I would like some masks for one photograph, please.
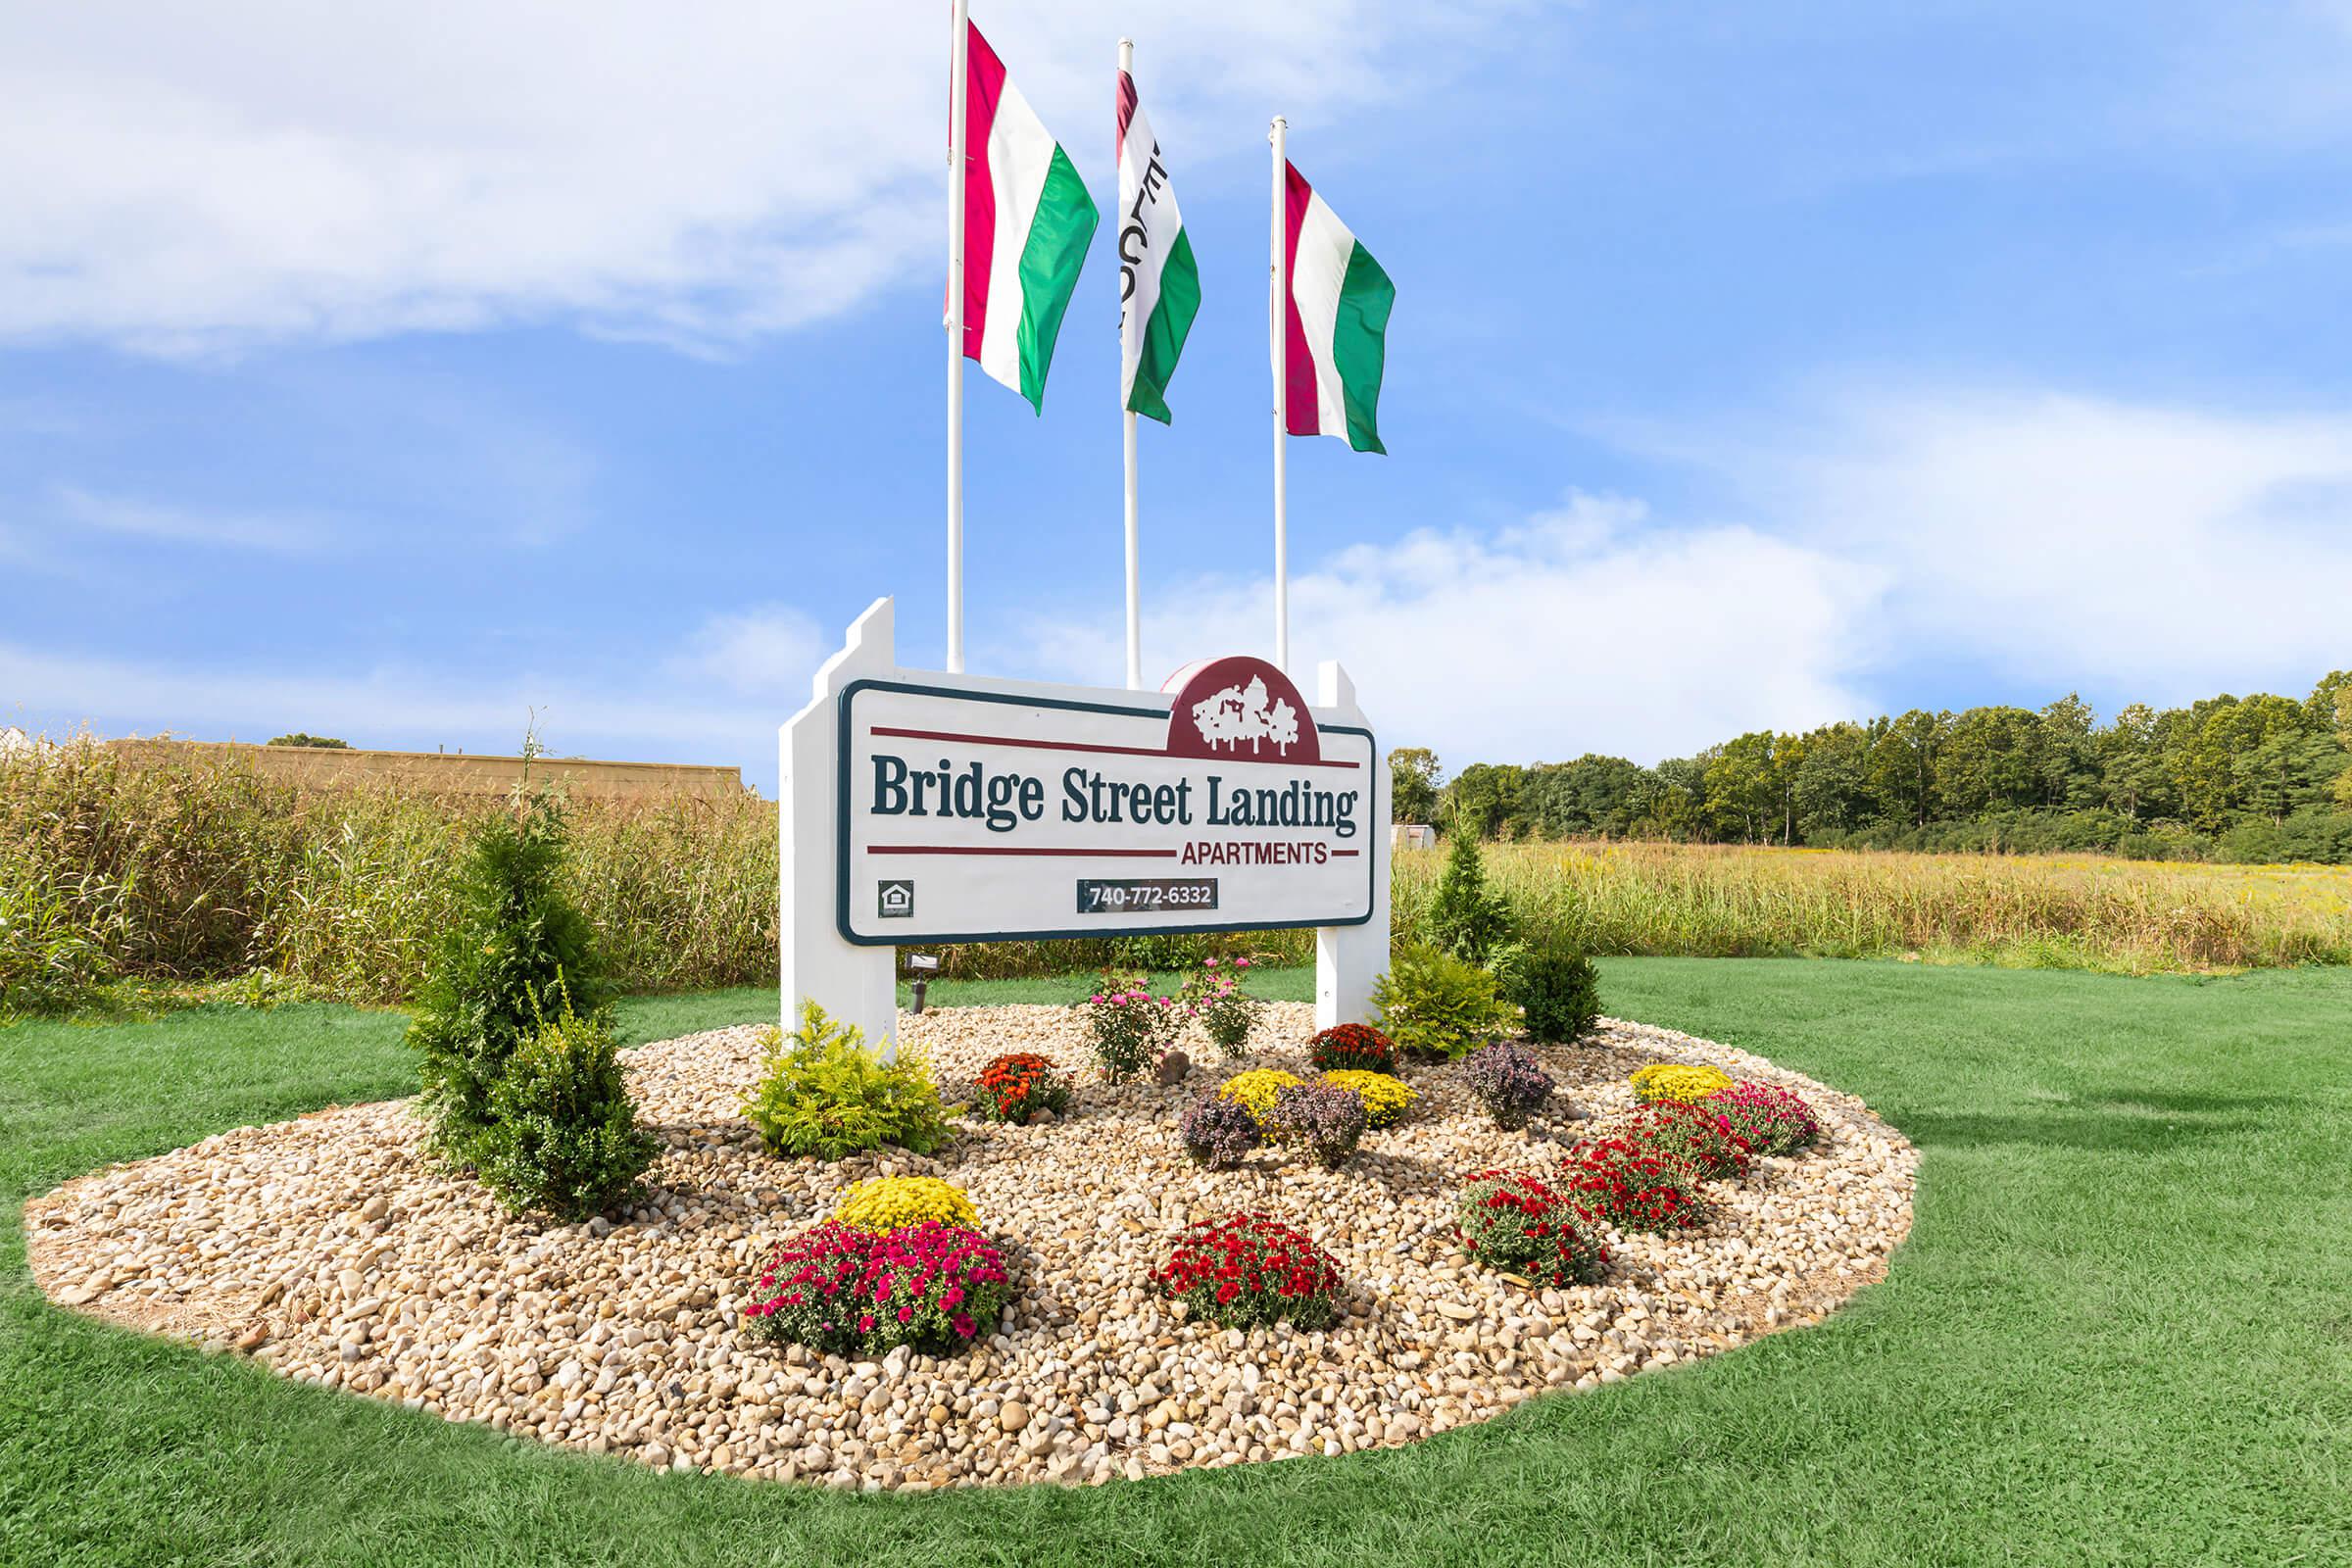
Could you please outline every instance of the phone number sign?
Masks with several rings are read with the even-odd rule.
[[[839,694],[837,928],[848,942],[872,946],[1361,924],[1371,916],[1376,866],[1373,771],[1379,755],[1369,729],[1318,720],[1284,674],[1261,660],[1235,657],[1191,666],[1160,695],[1076,689],[1066,699],[882,679],[855,681]]]

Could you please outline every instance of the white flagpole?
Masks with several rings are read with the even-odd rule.
[[[1287,120],[1277,116],[1271,122],[1272,163],[1269,307],[1270,347],[1273,378],[1275,665],[1288,672],[1288,614],[1286,483],[1287,434],[1287,314],[1284,285],[1286,216]]]
[[[951,116],[948,299],[947,319],[948,355],[947,523],[948,578],[946,667],[949,672],[963,671],[962,473],[965,196],[967,142],[968,0],[954,0],[951,74]]]
[[[1138,478],[1137,415],[1122,404],[1124,477],[1124,501],[1126,676],[1129,689],[1143,690],[1140,610],[1140,555]],[[1132,72],[1133,42],[1122,38],[1118,45],[1118,69],[1123,75]],[[1121,346],[1123,369],[1129,332],[1141,332],[1143,323],[1131,321],[1127,311],[1121,311]]]

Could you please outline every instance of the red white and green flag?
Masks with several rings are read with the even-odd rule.
[[[1287,429],[1293,435],[1324,434],[1346,438],[1353,450],[1386,453],[1377,431],[1377,405],[1385,361],[1385,333],[1396,294],[1389,276],[1294,166],[1286,162],[1286,222],[1284,293],[1287,300],[1284,366]]]
[[[967,34],[963,353],[992,377],[1018,392],[1042,413],[1042,399],[1055,340],[1100,215],[1067,155],[1040,122],[976,25]]]
[[[1119,229],[1117,247],[1121,268],[1122,408],[1166,423],[1172,420],[1163,396],[1200,303],[1199,272],[1155,137],[1140,106],[1131,73],[1120,70],[1117,86],[1117,161],[1119,180]]]

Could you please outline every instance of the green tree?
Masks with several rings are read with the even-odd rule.
[[[1704,765],[1698,759],[1669,759],[1646,770],[1631,804],[1634,811],[1632,831],[1636,836],[1680,842],[1700,836],[1704,796]]]
[[[1775,778],[1774,752],[1776,737],[1767,730],[1740,735],[1706,754],[1703,772],[1706,820],[1717,838],[1752,843],[1768,839],[1779,813],[1780,794]]]
[[[1476,763],[1463,769],[1444,791],[1444,800],[1453,826],[1486,838],[1502,837],[1518,817],[1525,770],[1516,764]]]
[[[2267,817],[2281,826],[2292,811],[2329,800],[2333,781],[2344,764],[2344,754],[2331,732],[2299,729],[2277,729],[2250,750],[2232,759],[2236,801],[2240,810]]]
[[[2122,709],[2110,726],[2092,737],[2092,756],[2101,783],[2100,796],[2107,807],[2136,821],[2163,814],[2171,791],[2158,735],[2158,714],[2145,705],[2135,704]]]
[[[2314,727],[2334,730],[2340,745],[2352,751],[2352,669],[2331,671],[2321,679],[2304,705]]]
[[[2096,746],[2096,712],[2074,692],[2044,707],[2039,712],[2039,739],[2036,751],[2042,804],[2070,809],[2089,809],[2101,804],[2103,795]]]
[[[1869,811],[1870,733],[1859,723],[1842,722],[1820,727],[1808,734],[1789,786],[1799,836],[1808,840],[1823,833],[1842,833],[1863,823]]]
[[[1434,822],[1438,811],[1441,771],[1437,754],[1426,748],[1398,748],[1391,752],[1389,759],[1392,788],[1392,822],[1426,824]]]
[[[1938,805],[1937,782],[1939,757],[1952,725],[1951,714],[1912,710],[1891,720],[1884,720],[1871,750],[1870,784],[1878,814],[1888,820],[1923,827],[1934,817]]]
[[[350,749],[347,742],[340,739],[313,736],[302,731],[276,737],[268,742],[268,746],[323,749]]]
[[[1936,760],[1936,797],[1940,809],[1964,816],[2030,807],[2040,803],[2041,773],[2039,751],[2042,729],[2038,715],[2016,707],[1979,707],[1964,710],[1951,723]]]
[[[2254,779],[2240,761],[2259,753],[2275,759],[2282,751],[2272,744],[2308,734],[2310,719],[2301,704],[2269,694],[2258,694],[2242,700],[2227,696],[2194,706],[2198,726],[2182,757],[2183,806],[2192,822],[2209,831],[2221,831],[2248,807]]]
[[[1631,834],[1645,771],[1626,759],[1589,754],[1569,762],[1538,764],[1527,771],[1520,799],[1520,813],[1547,837],[1595,836],[1621,837]]]

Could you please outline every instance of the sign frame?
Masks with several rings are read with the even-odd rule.
[[[899,679],[867,677],[851,681],[838,692],[836,842],[834,852],[836,883],[835,926],[842,939],[856,946],[894,948],[910,944],[897,934],[859,934],[852,919],[852,819],[844,808],[853,792],[854,699],[862,691],[875,690],[1038,709],[1051,709],[1165,721],[1168,714],[1158,708],[1126,706],[1105,702],[982,691]],[[1059,929],[938,934],[924,931],[916,940],[921,945],[1110,938],[1140,935],[1217,934],[1254,930],[1310,929],[1367,924],[1378,906],[1376,881],[1387,857],[1372,854],[1366,845],[1366,912],[1354,916],[1275,921],[1250,919],[1191,924],[1095,925]],[[1367,745],[1372,771],[1380,766],[1378,743],[1370,726],[1318,722],[1318,732],[1360,736]],[[1385,825],[1368,819],[1373,790],[1366,787],[1366,840],[1376,837]]]
[[[951,940],[1051,940],[1122,934],[1121,928],[1101,926],[1063,932],[1061,938],[1027,932],[942,937],[921,931],[889,941],[853,941],[844,936],[841,866],[847,828],[843,783],[845,691],[859,682],[944,688],[954,697],[995,696],[1032,707],[1099,704],[1135,716],[1171,716],[1182,693],[1152,693],[904,668],[896,662],[893,600],[876,599],[849,627],[844,641],[813,675],[809,701],[779,727],[777,937],[780,970],[780,1023],[787,1033],[797,1028],[804,1002],[816,1002],[841,1022],[855,1027],[887,1057],[896,1052],[898,948],[920,948]],[[1334,661],[1318,665],[1312,697],[1293,683],[1292,689],[1322,729],[1361,734],[1369,751],[1362,806],[1370,912],[1330,921],[1273,922],[1260,919],[1152,925],[1150,933],[1313,928],[1316,954],[1316,1027],[1372,1019],[1372,987],[1390,965],[1391,790],[1388,770],[1347,672]],[[1209,665],[1187,666],[1188,677]]]

